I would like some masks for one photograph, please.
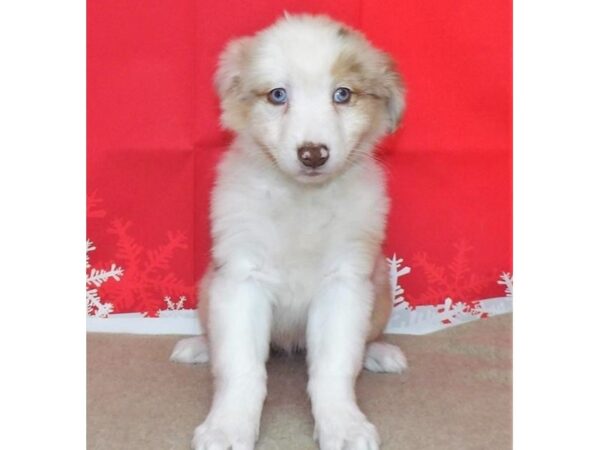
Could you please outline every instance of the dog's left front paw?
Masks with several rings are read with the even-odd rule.
[[[339,408],[333,408],[327,413],[322,415],[315,425],[314,438],[318,441],[320,450],[379,450],[380,440],[375,426],[368,421],[362,412],[355,406],[351,407],[344,406]]]

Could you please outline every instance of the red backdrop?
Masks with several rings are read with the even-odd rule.
[[[95,286],[102,301],[113,303],[114,312],[146,312],[152,315],[166,306],[164,297],[186,297],[185,308],[195,307],[194,285],[209,259],[208,198],[217,159],[231,138],[218,128],[218,102],[212,86],[212,78],[218,54],[229,39],[254,32],[272,23],[284,11],[325,13],[362,30],[375,45],[390,53],[396,60],[408,86],[408,107],[401,129],[382,144],[381,155],[388,169],[392,206],[385,252],[402,258],[413,271],[401,279],[405,298],[412,305],[441,303],[446,297],[467,301],[504,295],[504,287],[496,282],[501,272],[510,272],[512,256],[512,81],[511,2],[507,0],[446,0],[427,2],[416,0],[287,1],[275,2],[270,0],[211,2],[192,0],[96,0],[88,4],[88,236],[95,248],[89,255],[91,267],[110,271],[112,263],[123,270],[99,280]]]

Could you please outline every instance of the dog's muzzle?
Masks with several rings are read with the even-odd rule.
[[[329,151],[327,146],[323,144],[306,143],[298,148],[297,151],[298,158],[303,165],[310,168],[316,168],[321,166],[325,164],[329,157]]]

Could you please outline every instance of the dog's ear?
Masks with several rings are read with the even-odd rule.
[[[381,91],[386,103],[388,123],[387,130],[390,134],[397,129],[399,123],[403,116],[406,104],[405,95],[405,86],[402,78],[393,60],[389,55],[382,53],[380,72],[380,83]]]
[[[242,75],[249,58],[249,51],[252,40],[249,36],[233,40],[229,43],[219,57],[218,67],[215,76],[215,84],[221,103],[222,114],[221,115],[221,120],[224,127],[234,130],[238,129],[245,117],[244,108],[244,95],[242,83]]]

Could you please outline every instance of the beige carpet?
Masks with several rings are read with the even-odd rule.
[[[357,383],[358,402],[379,431],[385,450],[503,450],[511,448],[512,434],[512,315],[505,315],[471,323],[425,336],[387,336],[390,342],[400,344],[408,358],[410,369],[404,376],[363,372]],[[189,366],[171,363],[167,360],[178,337],[89,334],[87,370],[87,426],[88,450],[153,450],[188,449],[193,430],[208,412],[211,394],[211,380],[208,366]],[[305,390],[307,379],[303,357],[274,356],[268,364],[269,390],[263,414],[258,450],[306,450],[317,449],[312,440],[312,420]]]

